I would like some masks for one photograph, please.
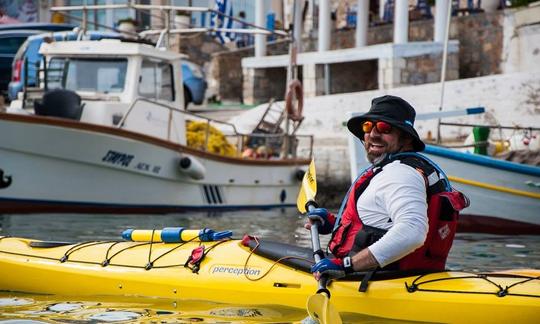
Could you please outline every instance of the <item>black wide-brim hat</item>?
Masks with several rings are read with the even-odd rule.
[[[347,123],[347,126],[350,132],[363,141],[364,139],[364,132],[361,125],[366,121],[382,121],[386,122],[408,134],[413,138],[413,147],[415,151],[422,151],[425,149],[425,145],[414,128],[414,123],[416,115],[415,109],[405,100],[396,96],[386,95],[372,100],[372,104],[370,110],[365,114],[351,118]]]

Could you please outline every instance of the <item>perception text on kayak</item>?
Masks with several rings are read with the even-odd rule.
[[[211,274],[219,273],[223,273],[237,275],[237,276],[245,274],[249,275],[256,276],[260,275],[261,270],[260,270],[249,268],[244,269],[244,267],[232,266],[213,266],[211,270]]]

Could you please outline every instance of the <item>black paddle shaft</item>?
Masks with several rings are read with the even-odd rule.
[[[312,223],[310,233],[311,231],[311,239],[313,254],[315,262],[319,262],[324,256],[324,252],[321,249],[318,230],[319,222],[315,221],[317,222]],[[318,282],[318,289],[317,293],[325,293],[330,298],[330,292],[326,287],[328,279],[328,275],[322,275]],[[318,207],[314,201],[311,200],[306,203],[306,208],[309,212]]]

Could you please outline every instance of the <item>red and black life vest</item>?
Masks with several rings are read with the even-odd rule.
[[[426,181],[428,210],[427,214],[429,227],[426,239],[423,245],[401,259],[383,268],[385,269],[396,270],[423,269],[428,270],[444,270],[447,257],[451,247],[456,230],[459,211],[468,206],[469,201],[462,193],[452,189],[448,181],[428,159],[418,153],[400,153],[381,164],[364,172],[354,184],[348,195],[339,224],[334,230],[329,245],[329,251],[337,257],[343,258],[352,252],[353,254],[367,247],[375,242],[385,234],[386,230],[364,225],[357,211],[357,203],[358,199],[368,186],[372,179],[382,170],[385,165],[397,160],[414,168],[420,172]]]

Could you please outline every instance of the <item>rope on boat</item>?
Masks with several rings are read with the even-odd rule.
[[[42,256],[31,254],[6,251],[0,251],[0,252],[12,255],[22,256],[54,261],[58,261],[62,263],[67,262],[87,264],[100,265],[103,267],[108,266],[114,266],[130,268],[136,268],[148,270],[155,268],[160,268],[183,267],[184,263],[164,265],[160,266],[153,266],[154,262],[184,245],[185,244],[195,240],[195,238],[179,244],[153,259],[151,258],[152,250],[152,245],[156,243],[152,241],[127,246],[117,251],[109,257],[113,247],[121,243],[127,243],[124,241],[88,241],[75,244],[69,247],[60,258]],[[113,258],[128,250],[145,245],[149,245],[148,256],[148,263],[142,266],[122,264],[116,264],[111,262]],[[79,260],[71,260],[70,256],[75,252],[102,244],[111,244],[107,249],[105,256],[105,260],[100,262]],[[215,245],[223,243],[222,241],[217,241]],[[0,240],[7,237],[0,237]],[[213,246],[208,249],[211,250]]]
[[[480,294],[495,295],[499,297],[512,296],[531,297],[540,298],[540,295],[526,294],[510,293],[510,288],[535,280],[540,280],[540,276],[535,277],[513,274],[480,273],[479,274],[469,273],[467,276],[457,277],[440,278],[422,281],[420,282],[421,279],[430,274],[424,274],[419,276],[409,285],[405,281],[405,287],[410,294],[418,291],[427,292],[455,293],[470,294]],[[492,292],[473,291],[453,290],[433,289],[421,288],[420,286],[430,283],[453,280],[457,280],[458,279],[480,279],[489,283],[495,287],[498,291]],[[504,287],[491,280],[490,277],[522,278],[523,280]]]
[[[162,242],[153,242],[153,231],[151,242],[144,242],[131,245],[122,248],[110,255],[114,247],[121,243],[127,243],[124,241],[88,241],[75,244],[69,247],[64,253],[62,257],[58,258],[41,256],[30,254],[20,253],[5,251],[0,251],[0,252],[8,254],[29,257],[54,261],[58,261],[62,263],[67,262],[87,264],[100,265],[103,267],[110,266],[114,266],[130,268],[136,268],[150,270],[153,268],[159,269],[177,267],[186,267],[186,263],[172,264],[156,266],[154,264],[156,261],[180,248],[184,245],[197,239],[197,236],[187,241],[180,243],[154,258],[152,258],[152,249],[154,244]],[[143,245],[149,245],[147,265],[142,266],[111,263],[112,259],[126,251]],[[71,260],[70,257],[73,253],[102,244],[110,244],[106,251],[104,260],[100,262],[79,260]],[[215,242],[215,244],[211,245],[204,253],[204,257],[218,245],[230,240],[230,238],[226,238]],[[0,239],[6,238],[9,236],[2,236]],[[199,246],[203,244],[200,242]]]

